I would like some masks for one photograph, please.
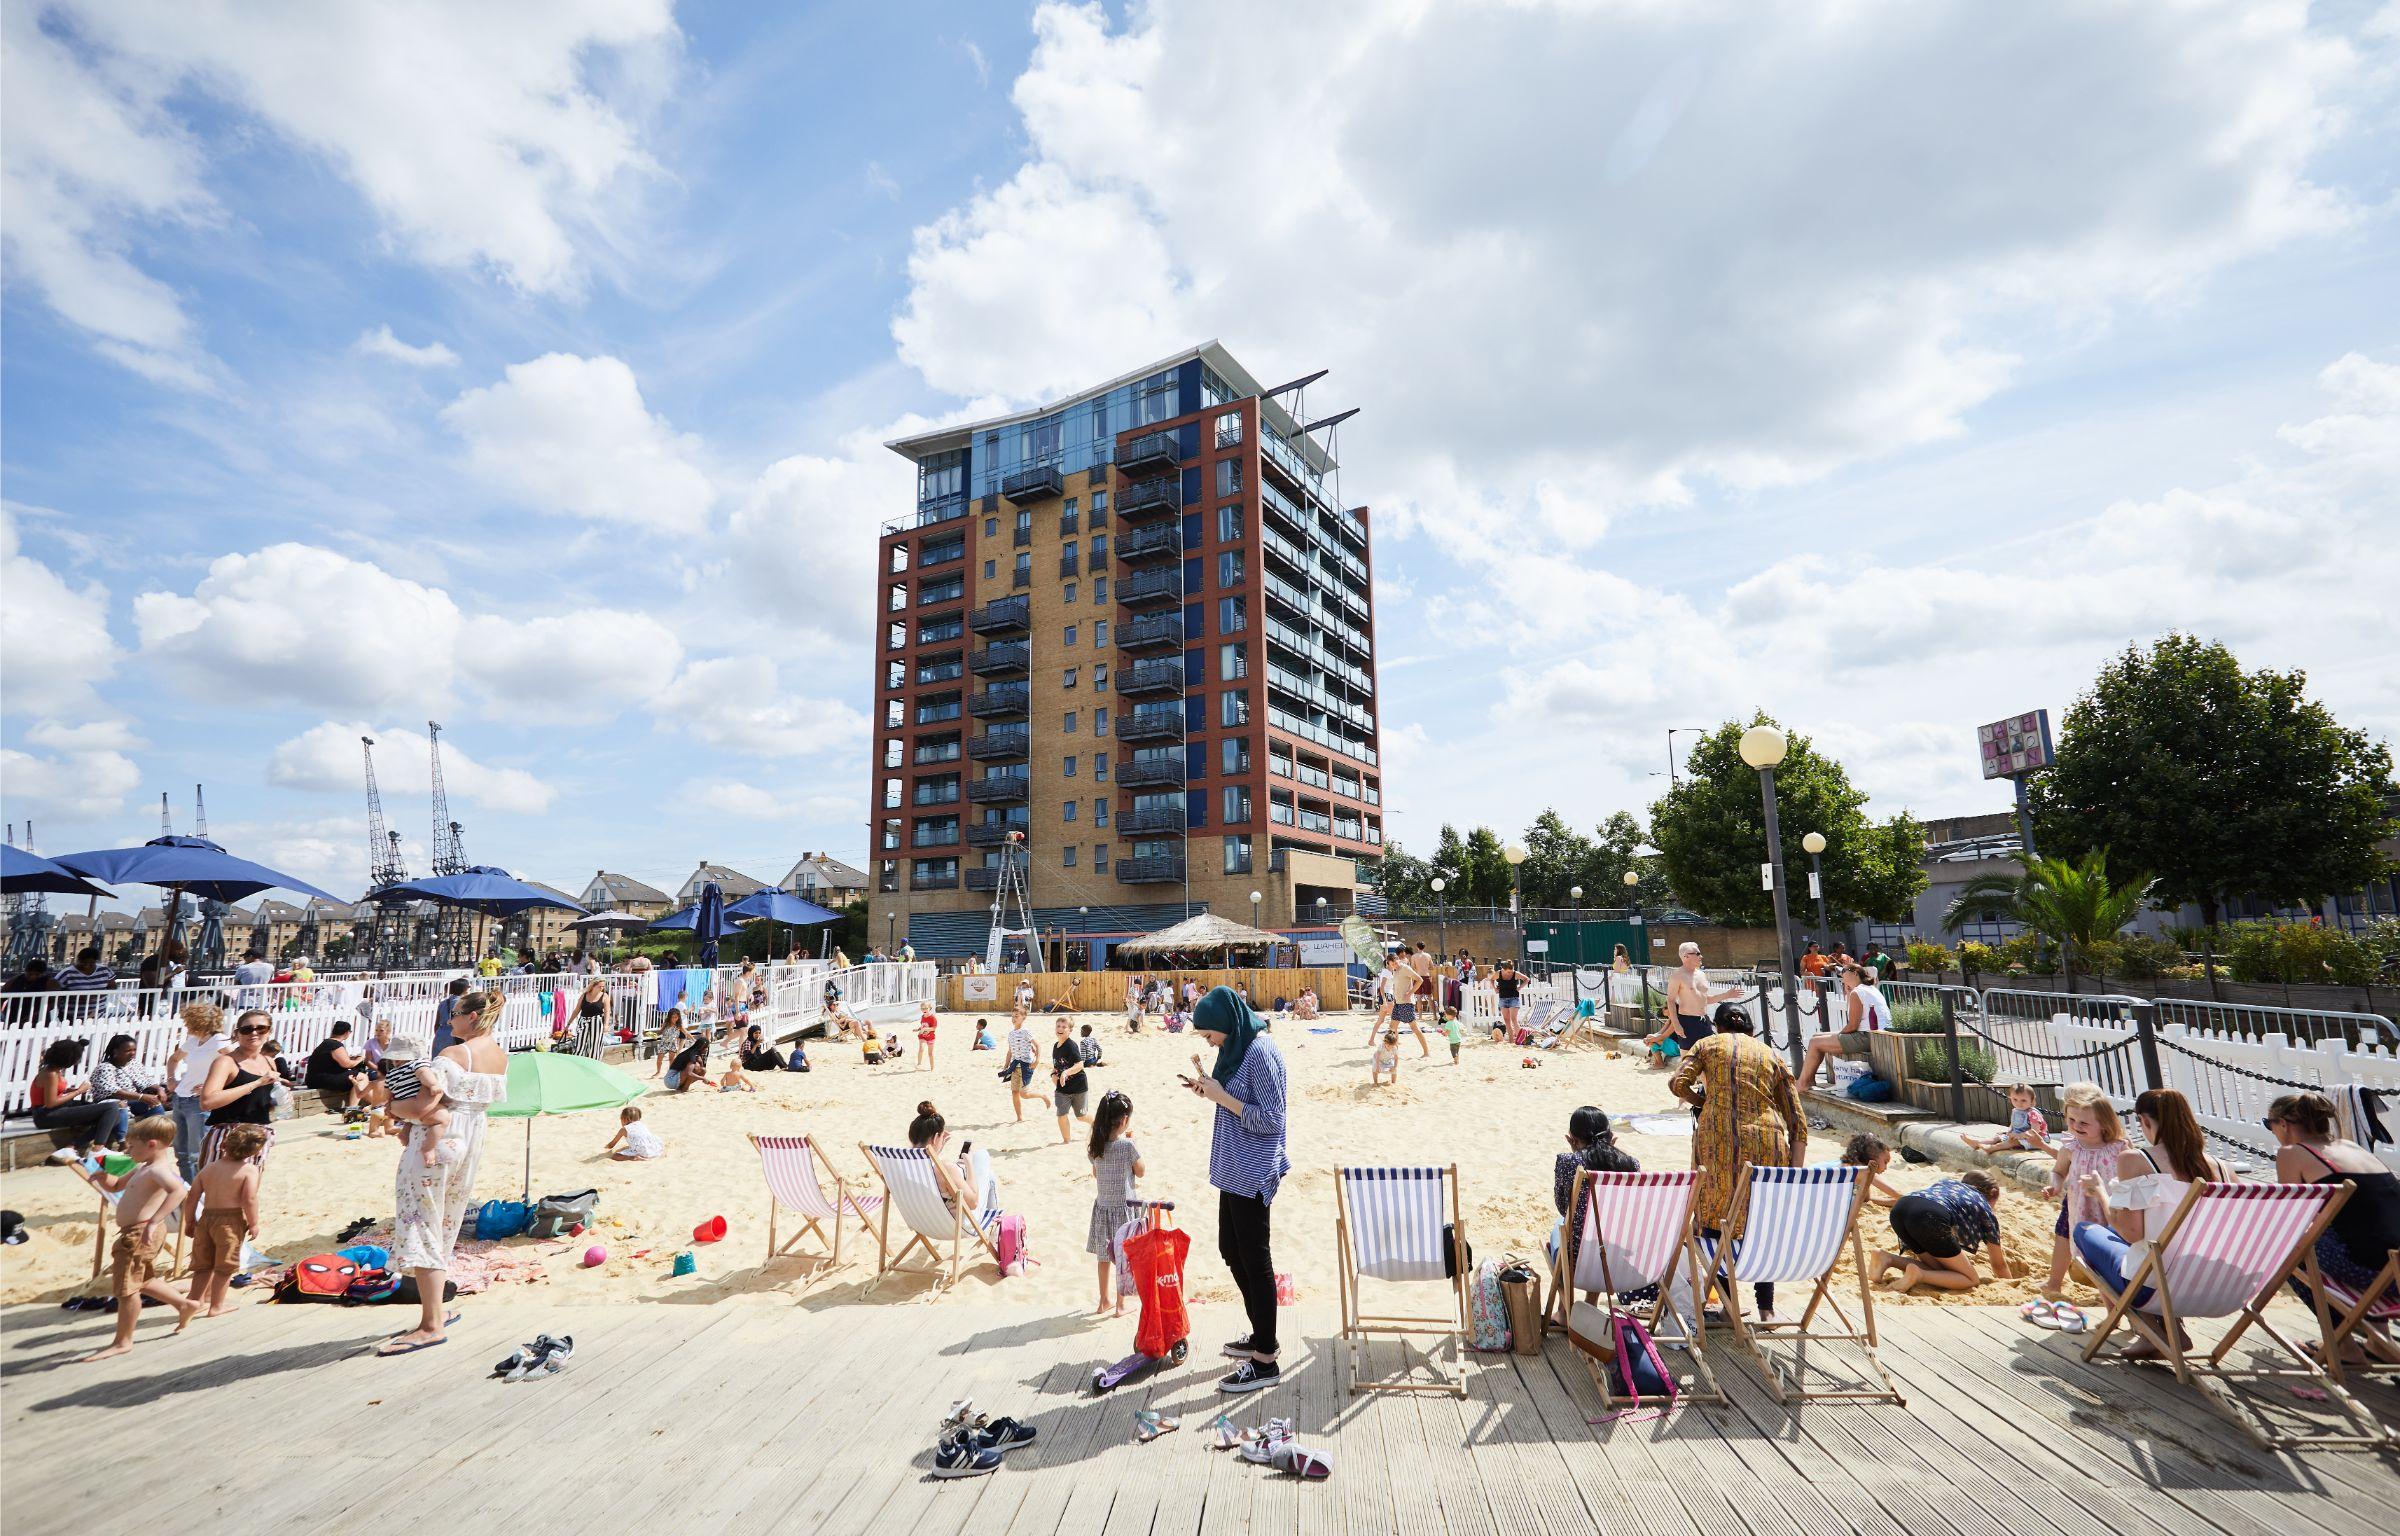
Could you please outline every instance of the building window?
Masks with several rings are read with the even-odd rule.
[[[1108,600],[1108,579],[1104,577],[1096,577],[1092,580],[1096,604],[1106,604]]]
[[[902,782],[899,778],[893,777],[884,781],[883,802],[885,809],[896,809],[902,804]]]
[[[1090,510],[1092,526],[1099,527],[1108,509],[1108,492],[1102,488],[1091,492]]]
[[[985,536],[996,540],[999,526],[998,517],[986,517]]]
[[[1108,867],[1109,853],[1109,845],[1102,843],[1093,845],[1093,861],[1092,866],[1095,871],[1105,871]]]
[[[1247,737],[1227,737],[1221,739],[1221,771],[1227,775],[1246,774],[1250,766],[1249,741]]]
[[[1103,663],[1094,665],[1092,669],[1093,677],[1093,687],[1095,692],[1103,692],[1107,691],[1109,680],[1109,668],[1107,664]]]
[[[921,700],[917,706],[915,717],[917,724],[930,724],[959,719],[963,710],[959,694],[952,693],[942,696]]]
[[[905,648],[907,641],[907,624],[903,621],[894,621],[887,627],[887,650],[900,650]]]
[[[1075,777],[1077,770],[1077,759],[1074,755],[1063,758],[1062,777]]]
[[[1252,871],[1252,839],[1245,835],[1228,835],[1223,838],[1223,869],[1225,874],[1246,874]]]
[[[1109,776],[1108,770],[1109,764],[1105,754],[1095,754],[1093,761],[1093,777],[1095,781],[1106,782]]]
[[[1078,684],[1079,668],[1063,668],[1062,681],[1062,688],[1067,689],[1075,689]]]
[[[881,848],[886,851],[896,851],[901,845],[901,822],[899,818],[885,818],[881,824]]]
[[[963,660],[958,654],[952,653],[946,656],[920,661],[915,680],[920,684],[933,684],[960,679],[964,674]]]
[[[1095,643],[1096,647],[1105,648],[1109,643],[1109,622],[1105,620],[1095,621],[1094,627]]]
[[[1249,821],[1251,812],[1251,799],[1248,787],[1241,785],[1228,785],[1222,790],[1222,822],[1229,825],[1245,824]]]
[[[920,644],[936,643],[960,638],[965,633],[965,620],[960,615],[945,618],[921,620],[918,626],[918,640]]]
[[[901,765],[904,749],[902,741],[895,737],[886,741],[883,766],[887,768],[895,768]]]
[[[1078,541],[1070,539],[1063,542],[1061,555],[1062,569],[1070,568],[1077,559],[1079,550]]]
[[[1062,847],[1062,868],[1074,868],[1077,864],[1078,846],[1073,844],[1067,844]]]
[[[1077,625],[1071,624],[1063,626],[1063,637],[1062,646],[1071,648],[1077,644]]]
[[[1241,726],[1249,723],[1249,706],[1246,692],[1235,691],[1221,694],[1220,725],[1227,727]]]
[[[1012,586],[1025,587],[1031,585],[1031,556],[1029,552],[1021,552],[1016,556],[1012,576]]]
[[[904,700],[896,696],[887,700],[885,710],[885,723],[887,728],[897,728],[905,722],[906,708]]]
[[[889,571],[894,574],[903,573],[909,569],[909,552],[905,544],[896,544],[890,549]]]
[[[1231,642],[1220,645],[1220,681],[1238,681],[1246,678],[1248,674],[1248,642]]]
[[[1079,531],[1079,499],[1074,497],[1067,497],[1063,503],[1060,519],[1060,532],[1064,534]]]
[[[1094,799],[1092,821],[1096,827],[1105,827],[1109,825],[1109,802],[1104,799]],[[1104,857],[1096,860],[1096,865],[1105,863]]]
[[[904,686],[907,674],[907,667],[904,661],[896,659],[888,661],[885,686],[886,690],[897,690]]]
[[[1245,575],[1245,553],[1242,549],[1221,551],[1218,558],[1217,583],[1221,588],[1241,585]]]
[[[1242,491],[1242,464],[1239,458],[1226,458],[1218,461],[1216,465],[1216,495],[1221,498],[1236,496]]]
[[[893,583],[888,590],[887,604],[890,611],[899,611],[905,609],[909,602],[909,590],[906,583]]]
[[[955,815],[941,817],[919,818],[914,822],[913,839],[915,845],[922,847],[943,846],[956,843],[959,839],[960,819]]]
[[[1014,528],[1014,542],[1021,544],[1030,543],[1033,519],[1033,515],[1030,509],[1021,509],[1016,513]]]
[[[964,576],[954,575],[942,580],[927,583],[919,594],[918,602],[920,606],[929,606],[961,599],[964,594]]]
[[[1240,411],[1229,411],[1218,415],[1214,422],[1214,440],[1216,448],[1223,449],[1241,443],[1243,434],[1243,423]]]
[[[1090,539],[1090,549],[1093,570],[1104,569],[1108,550],[1107,535],[1095,532]]]
[[[1219,628],[1222,633],[1232,634],[1246,631],[1246,595],[1222,597],[1219,601]]]
[[[1242,503],[1236,502],[1221,506],[1217,509],[1218,527],[1217,538],[1222,542],[1239,541],[1243,535]]]
[[[1107,710],[1097,708],[1092,711],[1093,721],[1093,732],[1096,736],[1105,737],[1109,734],[1109,715]]]
[[[1062,822],[1074,823],[1078,818],[1079,802],[1071,799],[1063,802],[1061,810]]]
[[[1064,584],[1063,591],[1063,601],[1067,604],[1075,604],[1078,599],[1078,584],[1070,581]]]
[[[1076,733],[1079,728],[1079,712],[1075,710],[1066,710],[1064,714],[1062,729],[1062,733]]]

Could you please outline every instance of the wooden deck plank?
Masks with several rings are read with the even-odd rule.
[[[1463,1447],[1485,1492],[1493,1526],[1505,1536],[1545,1536],[1552,1529],[1533,1487],[1533,1474],[1520,1463],[1494,1383],[1502,1379],[1514,1379],[1516,1355],[1510,1354],[1472,1357],[1476,1362],[1467,1375],[1468,1397],[1455,1405]]]
[[[1465,1401],[1445,1395],[1411,1394],[1399,1401],[1413,1403],[1423,1441],[1429,1452],[1434,1485],[1444,1513],[1446,1528],[1454,1536],[1498,1536],[1501,1529],[1492,1493],[1468,1447],[1468,1430],[1460,1409]],[[1470,1376],[1483,1368],[1473,1360],[1462,1360],[1455,1369]]]
[[[1401,1536],[1446,1536],[1450,1529],[1440,1495],[1423,1423],[1414,1411],[1414,1393],[1356,1393],[1355,1397],[1382,1436],[1384,1464],[1391,1470],[1396,1521],[1393,1528]],[[1401,1341],[1377,1339],[1362,1348],[1360,1373],[1365,1380],[1393,1379],[1406,1364],[1407,1351]],[[1338,1338],[1328,1346],[1328,1356],[1337,1361],[1342,1357]]]
[[[1585,1422],[1589,1416],[1568,1385],[1569,1373],[1589,1379],[1584,1367],[1565,1350],[1553,1348],[1540,1360],[1521,1361],[1518,1376],[1546,1434],[1563,1459],[1601,1536],[1669,1536],[1692,1529],[1673,1493],[1650,1460],[1612,1447]]]
[[[795,1410],[765,1442],[766,1452],[741,1470],[722,1502],[724,1525],[736,1531],[777,1531],[790,1519],[792,1506],[822,1479],[845,1480],[858,1477],[862,1458],[873,1450],[869,1435],[873,1412],[893,1390],[889,1372],[899,1349],[909,1341],[910,1320],[880,1308],[870,1316],[838,1328],[850,1348],[831,1350],[809,1368],[806,1384],[786,1395],[799,1400]]]

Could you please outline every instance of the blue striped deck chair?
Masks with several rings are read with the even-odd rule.
[[[1336,1167],[1337,1257],[1346,1381],[1349,1391],[1439,1391],[1463,1398],[1466,1386],[1428,1349],[1426,1357],[1436,1379],[1364,1382],[1359,1375],[1360,1355],[1372,1334],[1447,1336],[1455,1352],[1463,1350],[1467,1329],[1466,1235],[1459,1208],[1457,1170],[1450,1167]],[[1372,1315],[1363,1311],[1361,1280],[1442,1285],[1450,1292],[1450,1305],[1442,1315]]]
[[[1725,1289],[1728,1319],[1740,1343],[1754,1355],[1777,1401],[1906,1402],[1876,1355],[1877,1340],[1858,1220],[1869,1191],[1870,1175],[1864,1167],[1836,1164],[1785,1167],[1746,1164],[1723,1230],[1742,1234],[1722,1245],[1703,1237],[1700,1241]],[[1856,1344],[1881,1391],[1870,1386],[1810,1389],[1805,1385],[1809,1345]],[[1741,1312],[1740,1287],[1760,1283],[1793,1284],[1811,1281],[1810,1299],[1795,1322],[1768,1325],[1747,1323]],[[1829,1290],[1845,1246],[1850,1250],[1863,1322],[1855,1329]],[[1797,1346],[1790,1369],[1758,1349],[1760,1336]],[[1831,1310],[1832,1327],[1819,1325],[1819,1310]]]
[[[877,1236],[879,1247],[878,1278],[898,1268],[911,1252],[922,1246],[943,1284],[955,1283],[971,1240],[997,1263],[998,1257],[993,1238],[999,1216],[994,1185],[977,1170],[976,1209],[955,1208],[946,1198],[931,1156],[920,1148],[876,1146],[861,1142],[860,1147],[886,1189]],[[896,1209],[910,1235],[896,1252],[892,1247],[889,1223]]]

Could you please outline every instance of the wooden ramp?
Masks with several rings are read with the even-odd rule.
[[[2082,1363],[2066,1341],[1991,1309],[1886,1308],[1883,1357],[1908,1392],[1908,1407],[1779,1407],[1731,1347],[1717,1361],[1729,1408],[1597,1425],[1598,1395],[1558,1337],[1543,1357],[1469,1356],[1466,1397],[1342,1395],[1331,1310],[1296,1309],[1283,1386],[1234,1401],[1214,1393],[1215,1345],[1241,1328],[1232,1307],[1201,1307],[1187,1365],[1098,1400],[1083,1394],[1090,1367],[1127,1349],[1128,1325],[986,1306],[659,1303],[565,1310],[471,1300],[448,1345],[394,1361],[363,1354],[412,1313],[255,1305],[175,1339],[146,1321],[130,1359],[69,1364],[107,1336],[108,1318],[25,1307],[0,1316],[0,1475],[10,1536],[100,1531],[322,1533],[409,1527],[434,1500],[444,1532],[617,1532],[1182,1533],[1711,1536],[1997,1536],[2056,1531],[2071,1536],[2384,1536],[2400,1526],[2400,1458],[2358,1453],[2268,1454],[2157,1370]],[[956,1396],[1036,1424],[1041,1437],[993,1477],[947,1482],[928,1476],[933,1427]],[[1336,1462],[1330,1482],[1305,1486],[1206,1447],[1203,1429],[1221,1407],[1244,1424],[1286,1414]],[[573,1330],[577,1356],[561,1376],[512,1386],[485,1379],[490,1364],[537,1330]],[[1183,1429],[1147,1446],[1132,1438],[1135,1409],[1182,1415]],[[2400,1394],[2373,1386],[2366,1399],[2392,1421]],[[1371,1367],[1405,1368],[1394,1344]]]

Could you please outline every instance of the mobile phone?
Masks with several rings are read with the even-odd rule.
[[[961,1156],[971,1154],[974,1143],[970,1140],[965,1140],[961,1146]]]

